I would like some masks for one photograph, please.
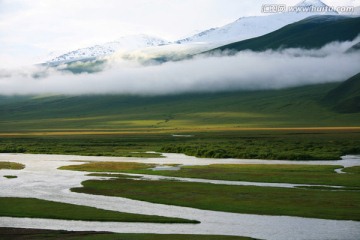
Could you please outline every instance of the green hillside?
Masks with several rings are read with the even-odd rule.
[[[335,111],[345,113],[351,113],[360,112],[360,73],[359,73],[341,84],[339,86],[332,90],[324,97],[323,102],[327,104],[332,107]]]
[[[360,153],[360,112],[346,113],[335,111],[336,102],[328,100],[328,96],[335,96],[342,101],[346,96],[356,94],[355,90],[349,94],[349,90],[358,86],[352,85],[342,93],[344,82],[313,85],[280,90],[248,91],[239,91],[216,93],[205,93],[162,96],[89,95],[77,96],[24,96],[0,97],[0,152],[66,154],[121,156],[150,157],[159,156],[146,151],[175,152],[201,157],[230,158],[291,159],[339,159],[342,155]]]
[[[331,90],[340,88],[344,84],[334,83],[299,87],[281,90],[243,91],[173,95],[167,96],[143,96],[105,95],[61,96],[23,96],[1,97],[0,110],[0,132],[33,131],[97,130],[154,131],[174,129],[181,130],[188,130],[218,128],[231,128],[315,127],[359,126],[360,113],[345,114],[334,111],[328,103],[324,104],[323,99],[328,98]],[[339,99],[345,99],[341,94],[337,94]]]
[[[355,39],[360,33],[360,17],[353,18],[334,16],[316,16],[314,17],[310,17],[298,22],[286,26],[278,30],[262,36],[226,45],[210,51],[210,52],[220,50],[229,50],[240,51],[245,50],[262,51],[270,49],[274,50],[282,48],[307,48],[305,49],[319,48],[333,41],[346,41]]]

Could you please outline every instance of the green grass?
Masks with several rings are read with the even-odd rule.
[[[154,168],[153,164],[132,163],[120,162],[95,162],[78,165],[74,165],[61,167],[60,169],[71,170],[95,172],[116,172],[146,174],[167,176],[174,177],[197,178],[220,180],[239,181],[262,182],[285,183],[306,184],[325,185],[355,187],[360,187],[360,174],[338,174],[334,170],[343,166],[299,165],[285,165],[281,164],[273,165],[249,164],[216,164],[205,166],[183,166],[181,170],[175,171],[158,170],[154,171],[148,168]],[[359,173],[359,167],[347,168],[344,170],[346,171]]]
[[[17,176],[11,175],[4,175],[3,177],[10,179],[14,179],[18,177]]]
[[[199,137],[175,143],[169,143],[162,147],[161,151],[165,152],[180,153],[184,153],[191,156],[213,158],[229,158],[268,159],[291,160],[327,160],[332,159],[337,160],[343,155],[355,153],[360,153],[359,132],[354,131],[352,132],[342,132],[310,131],[287,131],[279,132],[273,131],[253,133],[249,132],[234,132],[231,134],[214,134],[212,139],[201,138]]]
[[[277,90],[187,94],[164,96],[136,96],[114,95],[74,96],[18,96],[10,97],[0,96],[0,152],[94,155],[140,157],[156,157],[160,155],[144,153],[148,151],[176,152],[199,157],[222,158],[247,158],[304,160],[321,159],[339,159],[343,154],[360,153],[360,132],[359,128],[349,129],[318,129],[318,127],[359,127],[360,113],[343,114],[332,109],[333,105],[323,102],[329,92],[342,85],[338,83],[331,83]],[[173,137],[172,134],[189,134],[195,136],[187,138]],[[305,129],[293,129],[271,130],[275,128],[299,128]]]
[[[304,189],[308,189],[319,190],[323,190],[340,191],[359,191],[360,189],[360,188],[356,187],[346,187],[342,188],[338,189],[340,188],[322,186],[298,186],[295,188]]]
[[[140,171],[132,171],[130,172],[149,174],[179,177],[198,178],[221,180],[239,181],[262,182],[284,183],[307,184],[328,185],[337,186],[360,187],[360,175],[355,175],[339,174],[333,171],[342,166],[330,166],[308,165],[239,165],[231,164],[223,165],[213,164],[215,165],[203,166],[188,166],[182,167],[180,171],[154,171],[150,170]]]
[[[336,111],[344,113],[351,113],[360,111],[360,73],[342,83],[337,87],[332,90],[324,97],[323,102],[327,105],[331,107]]]
[[[201,209],[239,213],[259,214],[268,215],[282,215],[317,218],[360,221],[360,195],[358,192],[344,191],[339,192],[333,191],[326,191],[295,189],[264,187],[240,186],[220,185],[201,183],[180,182],[168,181],[152,181],[140,180],[116,179],[114,180],[89,180],[82,183],[84,187],[71,189],[75,192],[111,196],[116,196],[157,203],[197,208]]]
[[[5,169],[16,170],[20,170],[24,168],[26,166],[24,165],[19,163],[9,162],[0,162],[0,169]]]
[[[343,171],[349,173],[355,174],[357,175],[353,175],[351,176],[356,176],[358,175],[356,174],[360,174],[360,166],[356,166],[352,167],[344,168]]]
[[[16,151],[20,148],[26,153],[53,154],[63,154],[105,156],[159,157],[159,154],[140,154],[132,152],[141,152],[150,151],[184,153],[192,156],[214,158],[287,159],[291,160],[334,159],[340,159],[341,155],[360,153],[360,130],[338,130],[300,129],[298,130],[262,130],[244,131],[230,130],[202,132],[186,132],[195,136],[187,138],[172,137],[170,133],[115,134],[105,135],[78,135],[56,136],[34,136],[10,137],[0,137],[0,152],[11,152],[16,147]]]
[[[67,96],[55,95],[41,96],[0,96],[0,153],[37,153],[140,157],[158,157],[158,154],[144,153],[149,151],[175,152],[199,157],[220,158],[247,158],[305,160],[321,159],[338,159],[345,154],[360,153],[360,138],[359,111],[345,114],[334,110],[336,104],[348,101],[348,89],[352,99],[357,99],[358,85],[335,83],[329,83],[278,90],[246,91],[238,91],[215,93],[201,93],[160,96],[102,95]],[[172,137],[172,134],[189,134],[195,136],[187,138]],[[331,102],[331,95],[336,92],[336,102]],[[343,129],[318,129],[339,127]],[[356,101],[350,106],[358,106]]]
[[[232,236],[203,235],[190,235],[168,234],[137,234],[117,233],[99,232],[81,231],[77,232],[73,231],[53,230],[32,229],[10,228],[0,228],[0,238],[5,240],[22,239],[78,239],[101,240],[105,239],[132,240],[250,240],[251,238]]]
[[[158,216],[135,214],[104,210],[91,207],[76,205],[30,198],[0,197],[0,216],[13,217],[41,218],[52,219],[80,220],[91,221],[102,221],[125,222],[141,222],[164,223],[198,223],[198,221],[175,218],[170,218]]]
[[[1,97],[5,100],[0,105],[0,132],[41,132],[59,132],[66,131],[70,132],[115,131],[124,131],[128,133],[137,132],[155,132],[168,131],[168,133],[175,133],[183,131],[205,131],[209,129],[225,128],[278,127],[314,127],[359,126],[360,113],[344,114],[334,112],[331,108],[324,106],[321,100],[332,90],[337,87],[340,83],[331,83],[276,90],[250,91],[238,91],[218,93],[185,94],[179,95],[138,97],[140,96],[112,95],[68,96],[18,97]]]

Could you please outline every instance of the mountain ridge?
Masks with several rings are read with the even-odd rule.
[[[255,38],[236,42],[216,48],[207,52],[208,53],[227,50],[230,51],[239,51],[248,50],[257,51],[274,50],[288,48],[297,48],[314,49],[319,48],[331,42],[338,41],[350,41],[355,39],[360,33],[360,17],[339,16],[329,15],[322,16],[312,16],[298,22],[286,26],[268,34]]]
[[[269,33],[287,25],[301,20],[307,17],[320,14],[332,14],[337,15],[337,11],[328,11],[323,13],[315,12],[286,12],[264,16],[258,16],[242,17],[233,22],[221,27],[208,29],[190,37],[178,40],[174,43],[181,44],[195,42],[219,42],[219,44],[226,44],[256,37]],[[331,9],[330,7],[319,0],[304,0],[295,5],[297,7],[322,7]]]
[[[296,12],[284,12],[286,13],[281,13],[262,16],[241,17],[234,21],[221,27],[208,29],[189,37],[171,42],[162,39],[140,34],[140,40],[136,38],[134,41],[140,41],[140,44],[134,44],[129,41],[125,41],[126,43],[122,44],[123,40],[127,38],[131,38],[131,36],[126,36],[121,40],[110,42],[104,44],[91,46],[87,48],[83,48],[63,54],[48,61],[47,64],[55,64],[71,62],[79,60],[92,60],[98,57],[103,57],[111,55],[120,50],[136,50],[152,46],[158,46],[166,44],[181,45],[200,43],[204,43],[209,45],[222,46],[230,43],[261,36],[279,29],[287,25],[301,20],[307,17],[319,14],[318,12],[308,12],[304,13]],[[328,6],[319,0],[305,0],[298,3],[296,6],[300,7],[317,6]],[[325,12],[329,14],[329,13],[337,15],[339,13],[333,12]]]

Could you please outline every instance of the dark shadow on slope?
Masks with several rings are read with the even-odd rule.
[[[354,76],[342,83],[338,86],[332,90],[323,98],[322,102],[326,105],[330,107],[335,111],[342,113],[356,113],[360,112],[360,72]]]

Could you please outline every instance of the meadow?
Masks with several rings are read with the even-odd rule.
[[[304,189],[293,189],[269,187],[241,186],[222,185],[202,183],[170,181],[164,180],[155,181],[143,180],[136,180],[120,178],[109,180],[87,180],[82,183],[83,187],[79,188],[72,188],[73,192],[122,197],[149,202],[189,207],[207,210],[266,215],[281,215],[305,217],[344,220],[351,220],[360,221],[360,194],[356,191],[336,191]]]
[[[96,240],[110,240],[114,239],[125,240],[170,240],[168,239],[177,240],[251,240],[252,238],[233,236],[207,235],[192,235],[184,234],[180,235],[174,234],[133,234],[119,233],[97,232],[88,232],[84,231],[80,232],[71,231],[53,230],[31,229],[9,228],[0,228],[0,234],[1,238],[5,240],[22,239],[60,239],[73,240],[77,239]]]
[[[200,223],[197,221],[175,218],[169,218],[165,217],[126,213],[106,210],[99,209],[91,207],[76,205],[31,198],[0,197],[0,216],[14,217],[33,218],[58,219],[75,220],[97,221],[118,222],[139,222],[162,223]]]
[[[313,160],[340,159],[342,155],[360,153],[360,130],[352,129],[317,129],[277,129],[255,130],[241,130],[237,129],[184,132],[180,134],[189,134],[193,137],[174,137],[172,132],[162,133],[119,133],[99,134],[89,133],[85,134],[61,135],[46,134],[42,135],[26,134],[19,136],[0,136],[0,152],[15,153],[62,154],[105,156],[148,157],[157,157],[161,155],[154,153],[145,153],[149,151],[177,153],[184,153],[191,156],[213,158],[235,158],[268,159]]]
[[[71,155],[136,157],[155,158],[161,157],[161,153],[180,153],[201,158],[215,158],[311,160],[337,160],[348,154],[360,154],[360,112],[344,113],[337,110],[327,96],[330,91],[338,90],[339,82],[279,90],[250,91],[246,92],[240,91],[217,93],[201,93],[160,96],[91,95],[77,96],[0,96],[0,153],[66,154]],[[342,166],[302,166],[298,165],[252,166],[217,165],[184,167],[178,172],[154,171],[147,169],[155,165],[128,163],[124,164],[104,163],[94,163],[62,168],[74,170],[90,171],[92,175],[102,176],[104,171],[118,173],[113,180],[89,180],[82,183],[83,187],[71,189],[75,192],[121,197],[150,202],[218,211],[267,215],[280,215],[327,219],[360,221],[359,167],[342,169],[349,174],[337,174],[333,171]],[[112,213],[106,217],[100,211],[80,206],[72,206],[36,199],[19,199],[3,198],[2,210],[2,216],[39,217],[70,219],[68,209],[79,212],[72,217],[81,220],[88,220],[95,215],[100,220],[175,222],[196,223],[192,220],[164,218],[157,216],[130,215],[122,213]],[[220,185],[190,182],[133,180],[120,173],[140,173],[170,176],[238,181],[311,184],[326,185],[291,189],[287,188]],[[87,239],[168,239],[169,235],[134,234],[84,233]],[[33,233],[35,237],[47,236],[77,238],[79,233],[49,232],[38,230]],[[171,239],[239,239],[243,238],[211,236],[185,236],[171,235]],[[15,164],[3,163],[0,168],[22,168]],[[39,206],[59,210],[51,215]],[[345,186],[339,192],[327,186],[333,185]],[[0,229],[0,234],[8,234],[11,229]]]
[[[357,167],[344,168],[343,171],[354,174],[337,174],[334,169],[341,169],[343,166],[325,165],[295,165],[273,164],[269,165],[255,164],[216,164],[201,166],[182,166],[180,170],[175,171],[159,170],[155,171],[151,169],[156,165],[148,164],[125,162],[92,162],[79,165],[66,166],[59,168],[65,170],[70,170],[94,172],[106,172],[129,173],[157,175],[175,177],[194,178],[235,181],[261,182],[284,183],[323,185],[352,187],[356,188],[360,187],[360,175]]]
[[[110,174],[114,178],[110,180],[90,180],[82,182],[83,188],[73,188],[72,191],[83,193],[111,196],[116,196],[157,203],[176,205],[209,210],[268,215],[283,215],[344,220],[358,220],[360,205],[359,185],[360,175],[356,173],[357,167],[345,168],[344,171],[350,171],[354,174],[337,174],[334,170],[342,166],[298,165],[260,165],[256,164],[250,165],[227,165],[216,164],[204,166],[185,166],[177,171],[159,171],[150,170],[156,165],[150,164],[123,162],[92,162],[79,165],[64,166],[59,169],[81,171],[96,172],[95,176],[110,176],[100,172],[120,173],[121,174]],[[134,180],[123,175],[121,173],[132,173],[195,178],[238,181],[294,183],[303,184],[319,184],[330,185],[326,187],[282,188],[274,187],[238,186],[165,180],[152,181],[144,179],[138,179]],[[333,190],[330,186],[347,186],[347,188]]]
[[[355,111],[343,113],[336,107],[349,96],[356,98],[358,93],[353,89],[358,89],[359,75],[341,83],[329,83],[275,90],[233,91],[214,93],[193,93],[156,96],[112,95],[83,95],[77,96],[55,95],[27,96],[0,96],[0,152],[66,154],[113,156],[155,157],[160,155],[144,153],[148,151],[183,153],[191,156],[214,158],[288,159],[292,160],[339,159],[342,155],[360,153],[360,113]],[[182,135],[190,135],[193,137],[178,137]]]

